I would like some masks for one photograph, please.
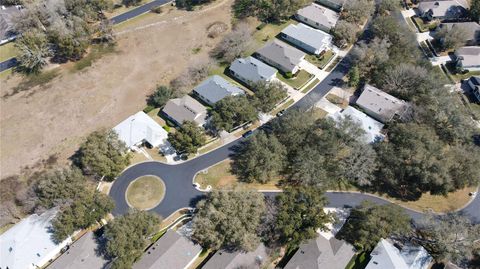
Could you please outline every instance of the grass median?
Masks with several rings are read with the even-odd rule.
[[[151,209],[155,207],[163,200],[165,193],[165,185],[163,181],[158,177],[148,175],[150,176],[143,176],[136,179],[132,182],[129,185],[126,192],[126,199],[129,205],[134,208],[141,210],[147,210]]]

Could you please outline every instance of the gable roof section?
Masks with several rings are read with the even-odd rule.
[[[307,45],[316,49],[319,49],[329,44],[332,40],[332,36],[320,30],[315,29],[306,25],[302,23],[296,24],[291,24],[282,30],[282,33],[291,37],[292,38],[302,42]]]
[[[284,268],[285,269],[312,269],[317,268],[344,269],[356,252],[352,246],[343,240],[339,240],[333,237],[329,240],[320,235],[315,239],[310,240],[306,243],[302,244],[294,255]]]
[[[233,85],[227,81],[223,78],[217,75],[208,78],[195,88],[194,91],[198,94],[209,100],[209,103],[214,104],[219,101],[228,96],[234,96],[244,94],[243,90]]]
[[[324,26],[330,29],[335,26],[339,18],[339,14],[334,11],[314,3],[301,9],[297,11],[297,15],[304,17],[314,22]]]
[[[385,268],[398,269],[427,269],[433,258],[428,254],[424,248],[420,246],[408,246],[404,247],[401,251],[386,239],[381,239],[374,249],[371,253],[371,259],[365,269],[381,269]]]
[[[114,129],[118,134],[120,140],[124,141],[129,148],[143,141],[146,141],[154,147],[158,147],[164,143],[168,137],[168,133],[156,122],[149,116],[142,111],[140,111],[135,114],[129,117],[116,126],[115,125]]]
[[[140,260],[133,265],[133,269],[147,269],[168,268],[177,269],[186,268],[200,253],[202,249],[199,245],[195,244],[187,238],[172,230],[168,230],[165,234],[152,245],[143,255]]]
[[[466,9],[458,1],[452,0],[439,0],[435,1],[423,1],[419,3],[418,8],[421,13],[431,12],[433,17],[438,17],[457,18],[462,17],[466,15]]]
[[[98,246],[96,240],[94,232],[88,232],[69,247],[69,249],[53,262],[47,269],[63,269],[67,268],[72,269],[103,269],[108,262],[103,255],[98,255],[97,250]]]
[[[372,143],[379,140],[384,140],[384,135],[380,132],[383,128],[384,124],[372,118],[366,114],[350,106],[341,111],[337,112],[331,116],[335,121],[339,121],[346,117],[348,117],[355,122],[359,124],[361,128],[365,131],[365,134],[360,138],[362,142],[368,143]]]
[[[277,72],[276,69],[250,56],[249,57],[236,59],[232,64],[229,69],[237,74],[250,81],[254,83],[259,81],[263,81],[274,76]]]
[[[256,52],[258,54],[265,58],[270,60],[270,61],[274,62],[283,67],[287,70],[293,70],[301,61],[306,54],[298,49],[292,47],[285,43],[276,39],[268,43],[263,47]]]
[[[462,60],[462,66],[464,67],[480,65],[480,46],[467,46],[458,49],[455,51],[455,55],[459,57],[462,57],[461,62]]]
[[[407,107],[407,103],[404,101],[386,93],[371,85],[366,84],[359,98],[357,99],[356,104],[363,108],[367,110],[367,115],[370,111],[375,114],[371,116],[383,122],[391,120],[395,114],[402,114]]]
[[[163,108],[163,112],[176,121],[181,124],[186,120],[195,122],[199,125],[203,125],[205,122],[207,111],[205,107],[197,101],[191,97],[187,95],[182,97],[169,100]]]
[[[56,209],[51,209],[40,215],[34,214],[22,220],[0,236],[0,268],[23,269],[27,269],[41,267],[47,263],[50,259],[54,258],[67,243],[71,242],[70,238],[57,245],[51,239],[52,235],[50,231],[51,225],[51,221],[57,213]]]
[[[231,252],[223,250],[217,251],[214,256],[210,258],[206,264],[201,269],[220,269],[218,268],[227,269],[235,269],[244,267],[253,269],[256,268],[261,268],[260,266],[267,258],[266,247],[262,244],[260,244],[255,251],[249,252],[243,252],[239,251]]]

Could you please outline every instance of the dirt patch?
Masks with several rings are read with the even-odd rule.
[[[10,93],[23,81],[19,75],[0,80],[0,96],[10,96],[0,100],[0,117],[1,177],[19,173],[22,167],[32,165],[54,153],[58,153],[59,162],[66,162],[87,134],[101,127],[111,128],[128,116],[144,108],[146,96],[151,93],[157,84],[165,83],[174,78],[194,62],[207,61],[209,51],[222,37],[208,38],[206,29],[213,23],[218,22],[230,24],[231,16],[229,11],[232,0],[220,0],[193,12],[182,11],[174,9],[130,23],[127,27],[123,27],[119,35],[116,53],[106,55],[80,71],[72,72],[74,64],[70,63],[57,68],[59,74],[44,86],[32,86],[13,95]],[[203,48],[193,55],[192,50],[199,47]]]

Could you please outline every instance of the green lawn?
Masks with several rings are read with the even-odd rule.
[[[18,54],[18,50],[17,49],[14,45],[14,42],[10,42],[1,46],[0,47],[0,62],[2,62],[16,56]]]
[[[450,77],[456,82],[458,82],[462,80],[463,79],[467,79],[471,77],[472,76],[476,76],[480,75],[480,71],[471,71],[464,74],[458,73],[456,71],[455,65],[453,62],[449,62],[444,65],[449,73]]]
[[[412,17],[413,22],[416,24],[420,32],[425,32],[434,30],[437,27],[438,23],[439,22],[425,22],[422,18],[414,16],[415,17]]]
[[[314,55],[308,54],[305,58],[307,61],[315,65],[321,69],[323,69],[330,61],[334,56],[336,54],[331,50],[327,50],[321,55]]]
[[[335,68],[335,67],[343,58],[344,57],[339,56],[337,57],[333,60],[333,62],[328,66],[329,67],[324,70],[327,72],[329,72]]]
[[[295,100],[291,99],[289,100],[279,107],[277,108],[272,112],[271,111],[271,115],[275,115],[280,111],[287,108],[293,104]]]
[[[274,38],[286,27],[290,24],[298,24],[298,22],[292,19],[289,19],[289,20],[283,23],[275,24],[267,24],[262,28],[260,30],[256,30],[253,34],[253,37],[256,43],[257,43],[255,47],[254,45],[250,54],[252,53],[268,41],[273,39]]]
[[[309,85],[302,90],[302,93],[306,93],[308,92],[320,82],[321,81],[317,78],[315,78]]]
[[[313,75],[304,70],[300,70],[294,77],[289,79],[284,76],[281,72],[277,72],[277,78],[294,88],[298,90],[299,89],[303,87],[313,76]]]
[[[333,94],[329,93],[325,98],[330,102],[342,108],[346,108],[348,105],[348,101],[340,97]]]
[[[346,267],[346,269],[364,269],[367,265],[370,259],[369,254],[365,252],[362,252],[354,256]]]
[[[86,68],[91,66],[95,61],[99,59],[104,55],[112,53],[115,53],[115,46],[111,45],[92,45],[87,54],[81,59],[75,62],[71,71],[74,72],[76,71],[80,71]]]
[[[128,187],[126,193],[126,199],[130,206],[140,210],[148,210],[154,207],[160,203],[163,198],[165,194],[165,186],[163,182],[159,177],[153,176],[142,176],[133,181]]]

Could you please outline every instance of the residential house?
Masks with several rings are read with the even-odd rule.
[[[456,19],[461,18],[467,16],[467,11],[465,7],[459,2],[455,0],[437,0],[433,1],[429,0],[430,1],[424,1],[420,2],[418,6],[418,10],[420,14],[420,16],[427,20],[440,19],[440,20],[447,19],[451,20],[452,19]]]
[[[359,125],[365,132],[363,136],[359,138],[361,142],[371,143],[383,140],[385,136],[381,132],[384,125],[380,122],[372,118],[366,114],[350,106],[338,112],[334,113],[331,117],[337,122],[346,118],[348,118]]]
[[[201,245],[195,244],[189,239],[172,230],[168,230],[164,235],[148,248],[141,258],[133,265],[133,269],[156,269],[160,268],[177,269],[181,269],[188,268],[195,260],[198,257],[202,250]]]
[[[451,22],[447,23],[441,23],[438,27],[436,31],[445,28],[448,30],[457,29],[462,31],[466,33],[465,38],[463,41],[465,46],[471,46],[480,45],[480,25],[476,22]],[[438,41],[443,42],[443,39]]]
[[[231,74],[236,78],[248,85],[262,81],[270,82],[272,80],[276,77],[277,70],[274,68],[260,61],[253,57],[249,56],[250,57],[236,59],[232,64],[229,69]]]
[[[176,124],[181,126],[184,121],[191,121],[195,122],[198,126],[202,126],[206,123],[207,111],[205,107],[192,97],[185,95],[184,97],[172,99],[168,101],[162,110],[162,113]]]
[[[310,53],[315,54],[319,54],[331,47],[332,40],[332,36],[320,30],[315,29],[301,23],[297,24],[298,25],[292,24],[289,25],[281,31],[282,38],[289,42]]]
[[[232,251],[220,250],[215,253],[207,262],[201,269],[234,269],[241,268],[258,269],[263,268],[262,265],[264,265],[268,258],[268,255],[266,251],[266,247],[261,243],[255,250],[250,252],[236,251]]]
[[[335,26],[339,18],[339,14],[336,12],[327,8],[314,3],[301,9],[297,11],[295,15],[296,19],[317,29],[324,30],[322,31],[328,32]]]
[[[469,78],[468,82],[467,82],[472,91],[473,94],[477,101],[478,102],[480,102],[480,76],[473,76]]]
[[[198,96],[198,97],[209,105],[212,106],[217,102],[228,96],[234,96],[246,94],[243,90],[236,86],[232,84],[223,78],[217,75],[213,75],[215,76],[210,77],[205,80],[192,91]]]
[[[427,269],[432,261],[432,257],[428,253],[423,247],[410,245],[405,246],[400,249],[398,248],[388,240],[382,238],[370,254],[371,258],[365,269],[382,269],[386,268],[393,269]]]
[[[277,68],[285,73],[289,73],[294,74],[299,71],[299,64],[304,58],[306,54],[298,49],[292,47],[285,43],[276,39],[267,44],[256,52],[256,56],[261,60]]]
[[[124,142],[129,149],[135,150],[139,146],[146,142],[153,147],[159,147],[163,146],[166,142],[168,137],[168,132],[161,127],[158,123],[149,116],[142,111],[141,111],[129,117],[117,125],[113,129],[118,135],[120,140]]]
[[[90,231],[84,235],[79,239],[69,246],[67,250],[48,267],[48,269],[63,269],[67,268],[72,269],[101,269],[106,268],[109,262],[103,255],[98,252],[99,245],[97,243],[97,239],[94,233]]]
[[[1,5],[0,8],[0,45],[4,44],[11,41],[15,39],[17,34],[14,28],[14,21],[15,16],[18,16],[22,11],[22,6],[18,5],[10,6],[5,6]]]
[[[355,254],[355,249],[345,241],[336,239],[334,236],[328,239],[320,235],[315,239],[310,240],[305,243],[301,244],[299,248],[283,269],[308,269],[317,268],[340,269],[344,269]]]
[[[28,269],[41,268],[56,257],[67,244],[71,243],[71,239],[69,238],[59,243],[55,243],[52,239],[51,226],[51,222],[55,217],[57,213],[57,209],[51,209],[40,215],[34,214],[22,220],[0,235],[0,268],[5,269]]]
[[[339,12],[341,11],[345,2],[345,0],[316,0],[316,2],[324,6]]]
[[[475,71],[480,71],[480,46],[466,46],[468,47],[463,47],[456,50],[454,54],[455,54],[455,60],[454,60],[458,69],[462,70]]]
[[[401,116],[407,111],[408,107],[408,103],[404,101],[386,93],[373,86],[366,84],[359,98],[357,99],[356,104],[365,111],[365,113],[381,122],[385,123],[390,121],[396,116]]]

